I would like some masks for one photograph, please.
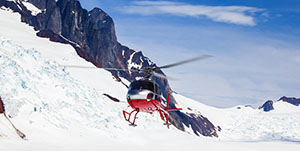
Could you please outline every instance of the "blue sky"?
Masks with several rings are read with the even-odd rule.
[[[206,104],[218,107],[229,107],[240,104],[250,104],[257,106],[269,99],[276,100],[283,96],[289,96],[300,97],[300,11],[300,0],[294,0],[205,0],[147,1],[103,0],[80,0],[83,7],[89,10],[95,7],[99,7],[109,14],[114,19],[118,39],[121,43],[137,51],[141,51],[152,60],[158,64],[163,65],[174,62],[205,54],[213,55],[213,58],[163,71],[168,75],[182,80],[176,81],[170,81],[171,87],[177,92]]]

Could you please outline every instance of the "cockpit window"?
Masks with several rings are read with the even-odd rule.
[[[130,85],[129,90],[137,90],[146,89],[152,91],[154,91],[154,86],[152,82],[150,81],[134,81],[136,82],[132,82]]]

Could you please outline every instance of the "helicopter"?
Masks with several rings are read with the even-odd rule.
[[[161,69],[169,68],[187,63],[208,58],[213,56],[207,55],[204,55],[191,59],[175,63],[158,67],[157,66],[151,67],[145,67],[141,69],[128,69],[106,68],[101,69],[120,71],[129,71],[133,72],[144,73],[144,77],[138,80],[135,80],[130,83],[126,97],[126,99],[129,105],[133,110],[130,112],[123,110],[122,112],[125,120],[128,121],[130,126],[137,126],[135,123],[139,112],[144,112],[152,114],[157,111],[159,113],[160,117],[164,122],[165,126],[166,124],[169,129],[170,122],[169,124],[169,116],[168,111],[179,111],[183,108],[169,108],[170,92],[168,94],[167,101],[162,97],[162,93],[160,88],[158,84],[153,80],[153,76],[161,78],[168,79],[168,77],[162,74],[155,72]],[[91,67],[71,66],[66,66],[64,67],[83,68],[89,68]],[[166,102],[166,105],[163,103]]]

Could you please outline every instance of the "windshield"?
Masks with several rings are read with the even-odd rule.
[[[137,90],[146,89],[152,91],[154,91],[154,86],[152,82],[150,81],[135,81],[131,83],[129,88],[129,92],[131,90]]]

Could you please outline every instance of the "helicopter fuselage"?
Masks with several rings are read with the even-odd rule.
[[[134,110],[129,113],[123,110],[123,114],[126,121],[127,120],[130,124],[131,125],[135,125],[135,123],[136,117],[139,112],[146,112],[151,114],[155,111],[159,112],[160,116],[167,126],[169,127],[168,118],[168,112],[166,111],[177,111],[182,109],[180,108],[175,108],[171,109],[168,107],[170,94],[168,94],[167,107],[162,104],[161,92],[159,87],[155,82],[148,79],[142,79],[144,80],[140,80],[134,81],[130,84],[127,95],[127,100],[129,104]],[[132,121],[131,116],[134,112],[134,116]]]
[[[144,80],[139,80],[135,81],[130,84],[129,89],[127,95],[127,100],[129,104],[132,108],[142,112],[146,112],[151,113],[164,107],[161,103],[162,102],[161,97],[159,86],[154,82],[150,80],[146,79],[142,79]]]
[[[127,95],[127,100],[129,105],[134,109],[136,109],[142,112],[152,113],[160,109],[163,109],[164,107],[161,103],[160,95],[153,92],[154,91],[146,90],[138,90],[140,91],[135,91],[135,93],[134,94],[129,92]]]

